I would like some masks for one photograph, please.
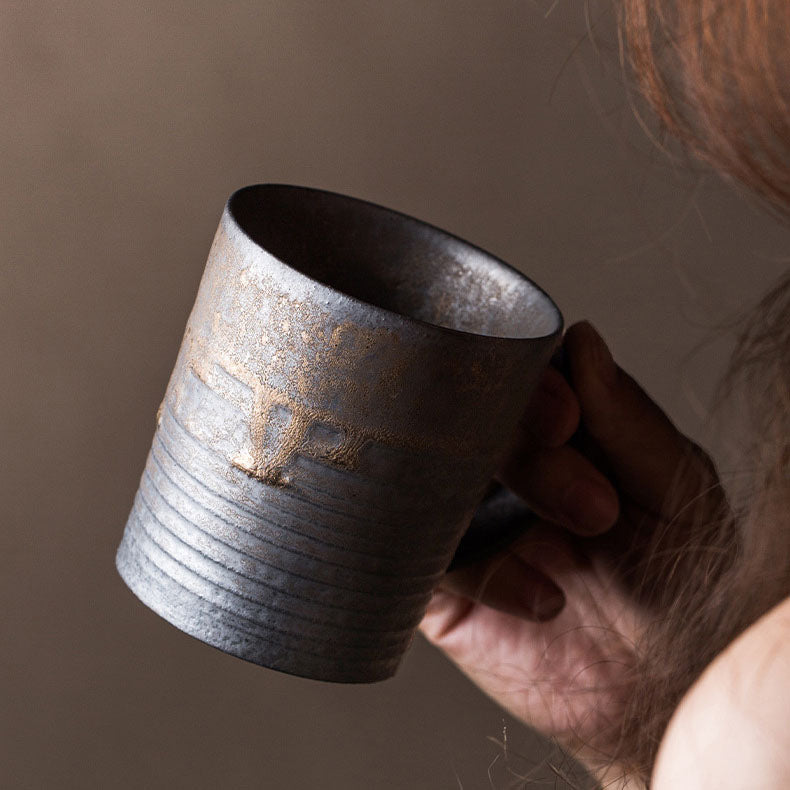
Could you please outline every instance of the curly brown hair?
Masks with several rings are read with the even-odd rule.
[[[700,513],[681,540],[669,528],[649,537],[650,549],[640,571],[640,583],[660,614],[640,640],[634,683],[617,754],[611,757],[631,776],[648,784],[659,744],[674,709],[707,665],[742,631],[790,593],[790,274],[786,274],[743,322],[722,391],[749,421],[749,446],[743,450],[751,478],[746,495],[725,514]],[[731,181],[747,186],[778,217],[790,221],[790,2],[780,0],[619,0],[621,53],[662,128]]]

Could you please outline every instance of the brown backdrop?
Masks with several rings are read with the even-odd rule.
[[[429,646],[417,642],[397,679],[372,687],[333,686],[286,677],[225,656],[179,633],[142,607],[114,574],[113,557],[152,435],[154,419],[223,203],[233,188],[262,180],[309,184],[365,197],[422,217],[492,250],[530,274],[555,297],[569,321],[589,316],[611,340],[617,355],[688,431],[703,434],[697,400],[706,401],[726,343],[715,343],[686,361],[712,321],[755,296],[778,270],[788,236],[712,178],[700,181],[656,151],[637,128],[614,66],[609,22],[600,22],[600,53],[589,43],[574,47],[585,26],[581,3],[561,1],[407,0],[256,0],[138,4],[90,0],[30,4],[6,0],[0,13],[2,205],[1,527],[0,786],[11,788],[497,788],[520,786],[507,770],[557,779],[545,762],[551,750],[489,702]],[[508,758],[494,742],[508,728]]]

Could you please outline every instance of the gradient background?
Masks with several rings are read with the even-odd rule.
[[[564,765],[548,746],[495,707],[434,650],[419,639],[395,680],[369,687],[334,686],[288,677],[232,659],[181,634],[140,605],[115,574],[113,558],[148,449],[159,405],[224,200],[238,186],[265,180],[306,184],[368,198],[443,226],[515,264],[551,292],[569,322],[588,316],[612,342],[615,353],[686,431],[705,441],[704,410],[728,349],[726,337],[695,350],[715,323],[753,300],[785,264],[789,235],[716,180],[674,165],[650,143],[634,120],[619,73],[610,17],[597,24],[596,42],[577,43],[587,27],[582,0],[391,0],[122,3],[112,0],[63,0],[58,4],[5,1],[0,8],[0,207],[2,222],[0,433],[0,602],[0,786],[7,788],[500,788],[525,786],[513,776],[533,769],[549,788],[562,786],[549,765]],[[508,754],[494,743],[507,728]]]

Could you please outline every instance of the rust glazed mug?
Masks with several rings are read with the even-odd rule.
[[[420,221],[363,201],[313,189],[261,184],[236,191],[225,208],[157,422],[152,446],[117,556],[117,567],[125,582],[144,603],[180,629],[220,649],[266,667],[321,680],[367,683],[392,676],[412,638],[433,590],[455,555],[504,452],[508,449],[528,399],[561,337],[562,317],[551,299],[526,277],[480,249]],[[498,513],[496,501],[477,517],[478,542]]]

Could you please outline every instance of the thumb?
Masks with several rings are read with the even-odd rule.
[[[640,502],[643,507],[657,515],[666,514],[668,494],[672,493],[674,505],[683,503],[716,485],[718,479],[713,464],[705,453],[677,429],[669,418],[635,381],[616,364],[605,342],[589,322],[583,321],[570,327],[565,335],[564,347],[572,385],[579,400],[582,424],[587,435],[602,452],[617,487],[624,494]]]

